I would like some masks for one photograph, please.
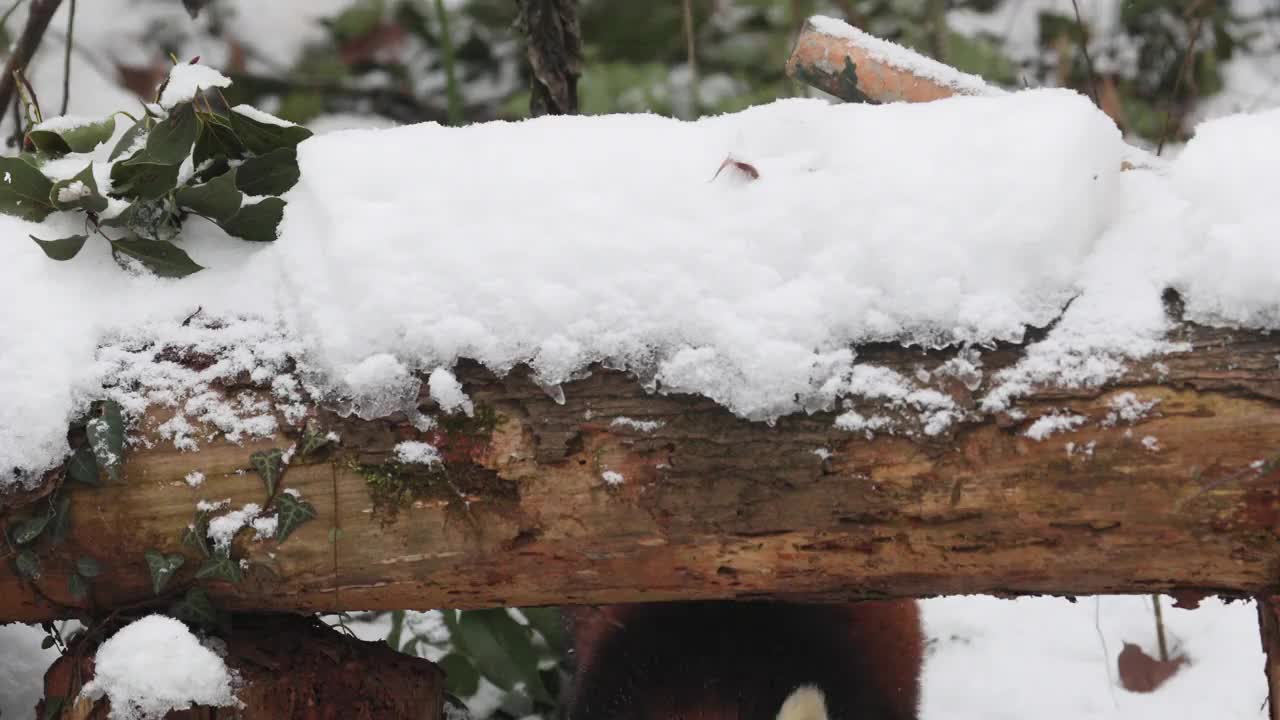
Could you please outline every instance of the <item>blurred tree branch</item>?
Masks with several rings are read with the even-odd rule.
[[[16,84],[15,73],[25,69],[38,48],[53,16],[61,4],[61,0],[32,0],[26,23],[6,63],[0,78],[0,108],[5,108],[12,102]]]
[[[518,25],[526,32],[528,60],[532,71],[530,110],[533,117],[550,114],[574,114],[578,112],[577,82],[583,68],[583,41],[576,6],[576,0],[517,0],[519,11]]]

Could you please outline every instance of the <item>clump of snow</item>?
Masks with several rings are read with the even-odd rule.
[[[192,471],[185,476],[184,479],[187,485],[193,488],[198,487],[205,481],[205,475],[199,471]]]
[[[192,100],[199,92],[211,88],[221,88],[230,86],[231,80],[207,65],[185,63],[176,65],[170,70],[167,83],[159,99],[159,105],[167,110],[178,104]]]
[[[1073,430],[1087,422],[1087,417],[1071,414],[1062,414],[1055,412],[1042,416],[1033,422],[1023,434],[1027,437],[1039,441],[1043,440],[1057,433]]]
[[[278,526],[278,515],[274,514],[269,516],[260,516],[253,519],[250,524],[255,532],[254,541],[260,541],[274,537]]]
[[[208,538],[213,541],[215,547],[219,549],[225,549],[229,547],[235,535],[243,528],[251,524],[258,516],[262,509],[257,503],[247,503],[241,508],[210,519],[208,523]]]
[[[826,460],[832,457],[832,452],[825,448],[818,448],[811,451],[822,460]]]
[[[665,425],[665,421],[655,420],[640,420],[624,416],[620,416],[613,419],[610,423],[610,427],[622,427],[631,429],[639,432],[648,433],[656,431]]]
[[[226,499],[215,501],[202,500],[198,501],[196,506],[198,511],[203,512],[214,512],[230,505],[230,498],[226,498]]]
[[[601,473],[601,480],[607,485],[614,487],[619,486],[625,483],[625,478],[622,474],[615,471],[607,470]]]
[[[401,463],[414,464],[437,465],[442,463],[442,459],[437,448],[429,443],[417,441],[405,441],[397,444],[394,449],[395,459]]]
[[[59,189],[57,196],[58,203],[72,203],[92,193],[89,187],[82,181],[76,180]]]
[[[892,422],[890,418],[878,415],[868,418],[857,412],[851,410],[842,413],[835,418],[834,425],[838,429],[850,432],[863,431],[867,432],[868,436],[887,427],[891,426]]]
[[[111,705],[110,720],[158,720],[170,711],[190,708],[193,704],[218,707],[234,706],[237,702],[233,694],[232,675],[221,658],[203,645],[180,621],[162,615],[150,615],[125,626],[98,648],[94,661],[94,678],[83,687],[82,694],[94,698],[106,696]]]
[[[402,363],[389,353],[377,353],[366,358],[347,371],[343,379],[345,388],[352,398],[352,409],[361,418],[372,419],[388,415],[398,410],[410,409],[414,407],[421,383]]]
[[[1141,443],[1145,449],[1151,452],[1156,452],[1160,450],[1160,444],[1157,437],[1148,434],[1141,439]]]
[[[1005,92],[999,88],[989,85],[980,77],[962,72],[957,69],[890,41],[871,35],[839,19],[825,16],[812,16],[808,23],[816,30],[824,34],[849,40],[867,52],[867,56],[890,67],[909,72],[917,77],[929,80],[962,93],[974,95],[997,95]]]
[[[237,113],[262,123],[282,127],[293,127],[295,124],[271,114],[249,105],[243,104],[233,106],[232,110]]]
[[[466,395],[460,383],[451,371],[442,368],[437,368],[431,372],[428,381],[428,387],[431,398],[446,412],[464,411],[468,416],[472,415],[474,410],[472,402]]]
[[[1113,426],[1120,422],[1131,424],[1135,423],[1145,417],[1161,401],[1157,398],[1142,401],[1133,391],[1125,391],[1108,399],[1107,403],[1111,410],[1103,422],[1104,426]]]

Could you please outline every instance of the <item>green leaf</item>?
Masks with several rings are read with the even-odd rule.
[[[61,155],[69,152],[80,153],[91,152],[99,145],[109,140],[115,129],[115,116],[112,115],[100,121],[60,130],[37,129],[29,132],[28,137],[38,150],[55,155]]]
[[[16,216],[29,221],[39,222],[46,218],[54,209],[48,200],[53,183],[39,170],[21,158],[15,157],[0,157],[0,213]]]
[[[115,401],[106,401],[102,406],[101,415],[90,419],[86,426],[89,444],[99,468],[102,468],[113,482],[120,482],[120,471],[123,459],[124,427],[120,406]]]
[[[557,656],[564,656],[569,648],[569,642],[564,620],[558,608],[552,607],[536,607],[532,608],[519,608],[521,612],[531,625],[542,637],[546,642],[550,650]]]
[[[70,533],[71,525],[71,501],[69,496],[61,492],[54,503],[54,510],[49,525],[45,531],[52,545],[59,545],[66,540]]]
[[[201,556],[207,558],[212,555],[207,539],[208,529],[208,513],[198,511],[192,524],[183,531],[181,540],[184,545],[191,547],[199,552]]]
[[[135,149],[135,145],[138,141],[146,132],[146,124],[147,118],[144,116],[135,122],[122,136],[113,149],[109,156],[109,161],[115,161],[120,156],[130,151]]]
[[[176,187],[181,163],[160,163],[151,158],[144,149],[126,160],[114,164],[111,169],[113,195],[149,200],[154,200],[164,196]]]
[[[240,583],[242,576],[239,561],[232,557],[229,549],[216,549],[211,557],[196,572],[196,579],[218,579],[233,583]]]
[[[50,189],[49,201],[58,210],[78,209],[95,213],[103,212],[108,206],[107,198],[99,193],[93,171],[93,167],[91,163],[80,172],[72,178],[59,181]],[[61,198],[64,194],[68,195],[66,199]]]
[[[197,587],[189,589],[182,600],[175,603],[170,607],[169,614],[177,619],[190,624],[207,629],[216,627],[218,623],[218,613],[209,599],[207,593],[202,589]]]
[[[250,459],[251,466],[262,478],[265,484],[268,496],[273,496],[278,482],[283,473],[284,464],[283,459],[283,453],[278,447],[268,451],[261,451],[251,454]]]
[[[28,544],[38,538],[48,524],[52,515],[46,514],[27,519],[17,524],[12,532],[12,538],[14,543],[20,545]]]
[[[68,460],[67,467],[68,474],[71,479],[77,482],[88,485],[95,486],[100,484],[100,480],[97,463],[91,450],[88,446],[81,446],[74,451]]]
[[[264,155],[276,149],[293,147],[312,135],[311,131],[301,126],[293,125],[279,125],[254,119],[238,111],[233,110],[229,117],[231,128],[237,137],[249,151],[256,155]]]
[[[215,221],[225,221],[231,219],[240,209],[243,197],[237,189],[237,167],[230,170],[204,184],[183,188],[177,192],[176,199],[179,205],[195,213]]]
[[[552,702],[537,671],[538,659],[528,629],[516,622],[503,608],[463,611],[458,622],[459,639],[482,675],[500,688],[510,691],[519,683],[523,683],[532,697],[538,700]]]
[[[275,536],[276,542],[282,542],[298,527],[302,524],[317,517],[317,512],[311,504],[288,493],[283,493],[276,498],[278,518]]]
[[[152,162],[168,165],[180,165],[191,153],[200,130],[200,123],[192,104],[188,102],[174,107],[167,118],[156,124],[151,130],[147,138],[146,153]]]
[[[89,590],[89,580],[77,572],[70,575],[68,582],[68,589],[72,598],[78,601],[87,597]]]
[[[479,685],[479,674],[475,667],[465,656],[455,653],[450,653],[442,658],[436,663],[446,674],[445,686],[447,691],[461,697],[470,697],[477,692]]]
[[[29,237],[36,242],[49,259],[61,261],[70,260],[80,251],[87,240],[88,235],[74,235],[63,238],[45,241],[31,234]]]
[[[271,242],[276,240],[278,226],[282,219],[285,202],[278,197],[268,197],[256,203],[244,206],[232,219],[218,224],[229,234],[248,241],[259,242]]]
[[[52,635],[48,635],[42,639],[41,645],[41,649],[46,650],[53,646],[56,643],[55,639]]]
[[[159,595],[176,573],[185,564],[185,557],[180,554],[172,554],[166,555],[154,550],[148,550],[144,554],[149,570],[154,594]]]
[[[18,553],[15,559],[15,568],[18,574],[22,577],[33,580],[38,579],[41,574],[41,566],[39,558],[33,550],[28,548],[23,550]]]
[[[299,455],[304,458],[308,457],[318,450],[330,443],[328,434],[313,429],[309,427],[305,432],[301,449],[300,448]]]
[[[49,696],[45,698],[45,709],[43,715],[42,720],[56,720],[62,716],[62,711],[66,702],[66,698],[62,696]]]
[[[201,113],[197,116],[202,120],[200,133],[193,151],[193,163],[195,168],[201,168],[207,162],[219,159],[239,159],[245,157],[246,149],[231,127],[229,118],[209,113]]]
[[[97,560],[90,556],[80,556],[76,562],[76,572],[87,578],[93,578],[98,576],[101,572],[101,567]]]
[[[165,241],[149,240],[135,237],[126,239],[110,241],[114,252],[137,260],[157,276],[171,278],[182,278],[204,269],[190,258],[185,251],[172,243]]]
[[[269,153],[248,159],[238,168],[239,172],[235,179],[237,187],[247,195],[258,196],[277,196],[283,194],[296,184],[300,175],[295,147],[276,149]]]

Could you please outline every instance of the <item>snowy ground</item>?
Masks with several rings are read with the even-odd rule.
[[[1253,603],[1206,601],[1195,611],[1171,609],[1171,601],[1164,599],[1166,625],[1173,651],[1185,652],[1192,662],[1154,694],[1134,694],[1119,687],[1115,659],[1125,642],[1137,643],[1154,656],[1156,649],[1150,599],[1142,596],[1111,596],[1079,599],[1075,604],[1056,598],[1026,598],[1013,601],[976,596],[935,599],[924,602],[926,629],[932,643],[925,671],[922,720],[1208,720],[1238,720],[1264,718],[1265,685]],[[40,694],[40,674],[57,653],[38,648],[44,634],[38,629],[14,625],[0,627],[0,718],[22,720],[33,717],[31,709]],[[379,639],[385,628],[372,628],[368,639]]]

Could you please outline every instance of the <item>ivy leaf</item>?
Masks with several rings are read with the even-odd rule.
[[[236,178],[236,186],[247,195],[260,196],[280,196],[294,186],[300,177],[296,148],[289,147],[275,150],[271,152],[248,159],[238,168],[239,172]]]
[[[196,573],[195,578],[200,579],[218,579],[233,583],[239,583],[242,578],[239,562],[231,556],[229,549],[217,549],[213,554]]]
[[[98,466],[104,470],[113,482],[119,482],[123,457],[124,435],[124,424],[120,407],[115,401],[106,401],[102,406],[101,416],[92,418],[87,424],[86,429],[90,446]]]
[[[190,258],[185,251],[168,241],[151,240],[136,237],[110,241],[114,252],[134,259],[140,262],[157,276],[171,278],[182,278],[204,269]]]
[[[50,192],[49,201],[58,210],[78,209],[95,213],[103,212],[108,206],[108,200],[99,193],[92,164],[89,164],[74,177],[62,180],[54,184]]]
[[[329,444],[329,438],[328,433],[322,433],[309,427],[304,434],[303,443],[299,453],[303,458],[308,457],[318,450]]]
[[[543,638],[552,652],[559,656],[563,656],[569,650],[569,643],[563,617],[557,607],[535,607],[533,608],[519,608],[521,612],[531,625]]]
[[[251,465],[264,481],[269,497],[274,495],[277,484],[283,472],[283,453],[278,447],[269,451],[261,451],[251,454],[250,459]]]
[[[131,150],[133,150],[138,140],[146,131],[146,122],[147,118],[145,116],[135,122],[122,136],[113,149],[109,156],[109,161],[115,161],[118,157]]]
[[[85,577],[78,573],[72,573],[69,578],[68,583],[68,589],[73,599],[79,601],[87,597],[89,590],[89,580]]]
[[[479,685],[479,673],[471,662],[464,656],[457,653],[450,653],[437,661],[437,665],[446,673],[446,690],[451,693],[460,697],[470,697],[477,692]]]
[[[111,169],[113,194],[147,200],[154,200],[164,196],[176,187],[181,163],[166,163],[158,162],[151,158],[144,149],[128,159],[114,164]]]
[[[522,682],[533,698],[553,703],[543,684],[537,669],[538,660],[528,629],[516,622],[503,608],[463,612],[458,622],[459,638],[479,671],[494,684],[509,691]]]
[[[257,155],[263,155],[280,148],[293,147],[312,135],[311,131],[303,127],[295,125],[280,125],[253,118],[233,108],[229,118],[231,127],[237,137],[249,151]]]
[[[152,162],[167,165],[181,165],[191,153],[200,130],[200,123],[192,104],[188,102],[180,104],[173,109],[167,118],[157,123],[151,130],[147,138],[146,153]]]
[[[44,530],[50,519],[50,515],[47,514],[30,518],[17,524],[12,532],[12,538],[14,543],[20,545],[25,545],[37,539]]]
[[[81,575],[87,578],[93,578],[98,576],[101,572],[101,567],[97,560],[90,556],[80,556],[76,562],[76,572]]]
[[[176,573],[185,564],[185,557],[180,554],[172,554],[166,555],[154,550],[148,550],[144,554],[149,570],[154,594],[159,595]]]
[[[288,493],[283,493],[275,499],[278,512],[278,518],[275,536],[276,542],[282,542],[298,527],[302,524],[317,517],[317,512],[311,504]]]
[[[218,224],[229,234],[248,241],[259,242],[271,242],[277,239],[277,228],[282,219],[285,202],[277,197],[268,197],[256,203],[243,206],[237,214],[229,220]]]
[[[35,580],[41,576],[41,566],[39,558],[34,551],[28,548],[23,550],[18,553],[15,559],[15,567],[17,572],[20,576],[28,579]]]
[[[60,130],[36,129],[29,132],[27,137],[39,151],[55,155],[61,155],[69,152],[80,153],[91,152],[99,145],[109,140],[115,129],[115,115],[111,115],[103,120]]]
[[[218,623],[218,614],[204,590],[197,587],[189,590],[182,599],[171,606],[169,611],[170,615],[186,623],[207,629],[216,627]]]
[[[74,481],[93,486],[99,485],[100,481],[97,464],[93,454],[88,446],[81,446],[73,452],[67,464],[68,475]]]
[[[240,210],[243,197],[237,189],[237,168],[231,168],[230,170],[204,184],[182,188],[175,194],[178,204],[197,214],[218,222],[229,220]]]
[[[181,540],[184,545],[191,547],[199,552],[202,557],[209,558],[212,553],[207,540],[208,522],[206,513],[198,513],[193,524],[189,525],[183,532]]]
[[[47,257],[54,260],[63,261],[72,259],[81,250],[88,238],[88,235],[75,235],[53,240],[43,240],[33,235],[28,236],[38,244]]]
[[[71,501],[69,496],[64,493],[59,495],[54,505],[54,510],[48,527],[46,531],[52,545],[60,545],[69,536],[71,527]]]
[[[34,222],[41,222],[54,210],[48,199],[53,183],[39,170],[21,158],[15,157],[0,157],[0,213],[16,216]]]

